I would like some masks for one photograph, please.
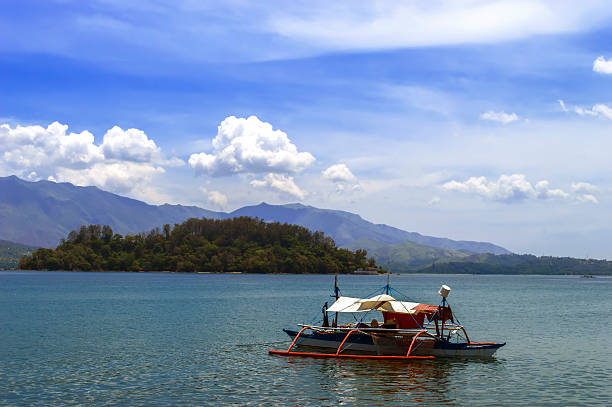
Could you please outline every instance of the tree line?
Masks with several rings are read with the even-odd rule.
[[[352,251],[337,247],[333,239],[320,232],[313,232],[301,226],[277,222],[269,223],[257,218],[238,217],[221,220],[204,218],[200,219],[192,218],[173,226],[168,224],[145,233],[124,236],[113,232],[112,228],[106,225],[84,225],[68,234],[55,249],[40,248],[30,255],[22,257],[19,263],[19,269],[40,270],[125,271],[225,272],[270,273],[347,273],[353,270],[376,266],[374,258],[368,258],[365,250]]]
[[[454,274],[530,274],[553,275],[612,275],[612,261],[592,259],[581,259],[566,257],[558,257],[510,254],[506,255],[478,254],[464,258],[459,261],[445,261],[437,262],[418,271],[425,273]]]

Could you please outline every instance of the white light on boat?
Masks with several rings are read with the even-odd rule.
[[[442,285],[438,293],[440,293],[438,294],[444,298],[448,298],[447,297],[452,289],[450,287],[446,285]]]

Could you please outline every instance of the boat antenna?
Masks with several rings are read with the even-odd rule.
[[[441,317],[442,321],[441,325],[440,336],[441,339],[444,339],[444,331],[445,315],[446,299],[449,294],[451,290],[447,285],[442,285],[438,293],[442,298]]]

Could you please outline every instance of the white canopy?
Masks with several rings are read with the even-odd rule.
[[[337,301],[332,306],[327,309],[327,312],[348,312],[352,313],[357,312],[363,312],[373,310],[412,314],[416,312],[413,308],[419,305],[419,303],[398,301],[394,298],[388,295],[383,294],[367,299],[363,299],[348,297],[339,297]]]

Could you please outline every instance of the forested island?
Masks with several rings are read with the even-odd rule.
[[[521,255],[515,254],[503,255],[481,254],[475,254],[456,260],[436,262],[429,266],[415,271],[421,273],[450,274],[528,274],[551,275],[612,275],[612,261],[593,259],[582,259],[567,257],[538,256],[525,254]]]
[[[220,220],[204,218],[200,219],[192,218],[182,223],[172,226],[168,224],[145,233],[124,236],[114,233],[110,226],[94,225],[83,226],[78,230],[73,231],[54,249],[41,248],[20,260],[18,268],[34,270],[127,271],[219,272],[274,273],[347,273],[357,269],[376,266],[375,260],[367,257],[366,250],[350,250],[338,248],[332,238],[325,236],[323,232],[313,232],[301,226],[264,221],[260,219],[247,217],[238,217],[230,219]]]
[[[4,240],[0,240],[0,270],[5,269],[15,269],[18,265],[18,260],[23,256],[31,254],[37,248],[29,246]]]

